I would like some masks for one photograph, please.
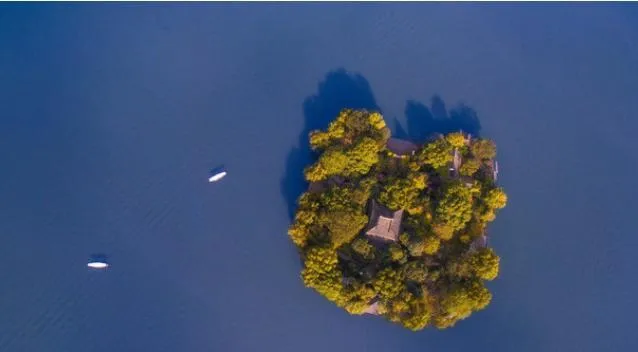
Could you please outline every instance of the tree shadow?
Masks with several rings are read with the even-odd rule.
[[[406,103],[405,113],[407,124],[407,132],[404,132],[405,136],[396,136],[400,138],[406,137],[416,142],[422,143],[431,135],[435,133],[440,133],[445,134],[461,130],[476,136],[480,136],[481,125],[475,110],[463,104],[459,104],[448,112],[445,102],[438,96],[436,95],[431,98],[431,106],[429,107],[419,101],[409,100]],[[400,125],[397,121],[395,124]]]
[[[340,111],[345,108],[374,110],[381,112],[368,82],[361,74],[349,72],[341,68],[336,70],[329,72],[319,84],[317,94],[308,97],[303,103],[304,127],[300,134],[297,146],[292,149],[287,157],[285,174],[280,185],[282,194],[287,204],[289,217],[292,219],[298,198],[305,189],[307,185],[303,175],[303,169],[311,163],[313,156],[309,146],[308,135],[310,131],[317,129],[325,129],[332,120],[337,117]]]

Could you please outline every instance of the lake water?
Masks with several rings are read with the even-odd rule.
[[[373,3],[356,5],[88,4],[2,4],[0,17],[0,351],[133,351],[464,351],[637,351],[638,335],[633,331],[638,297],[636,215],[638,76],[638,12],[635,7],[612,6],[433,4],[386,5]],[[300,283],[298,258],[286,234],[294,199],[302,189],[301,168],[310,161],[304,134],[311,128],[324,127],[331,115],[345,106],[380,108],[396,134],[418,137],[429,130],[467,127],[495,140],[499,148],[500,181],[511,199],[491,228],[491,243],[502,257],[501,277],[489,285],[495,296],[489,308],[445,331],[410,332],[378,318],[349,316]],[[87,272],[86,261],[91,253],[105,253],[113,264],[107,272]],[[224,164],[230,174],[218,184],[207,184],[208,169]],[[450,113],[461,102],[468,107],[461,116]]]

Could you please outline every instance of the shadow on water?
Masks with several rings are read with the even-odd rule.
[[[394,122],[396,127],[393,135],[399,138],[407,138],[417,142],[421,142],[425,141],[427,137],[433,133],[448,133],[461,130],[475,136],[479,136],[481,125],[476,112],[471,108],[463,104],[460,104],[448,111],[445,102],[438,96],[436,95],[431,98],[430,107],[418,101],[410,100],[406,101],[405,114],[407,125],[407,130],[404,129],[396,119]]]
[[[309,97],[303,102],[304,126],[299,136],[298,145],[291,150],[287,157],[285,174],[281,182],[281,191],[286,202],[289,216],[292,220],[297,199],[307,186],[303,176],[303,169],[311,163],[312,155],[309,146],[308,135],[310,131],[317,129],[323,129],[327,127],[330,121],[334,119],[343,108],[366,109],[380,111],[368,82],[364,77],[359,74],[349,72],[344,69],[338,69],[328,73],[324,79],[319,83],[317,94]]]

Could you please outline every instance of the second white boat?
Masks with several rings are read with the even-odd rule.
[[[209,182],[215,182],[220,180],[226,176],[227,174],[227,172],[226,171],[222,171],[220,172],[219,172],[210,177],[209,178]]]

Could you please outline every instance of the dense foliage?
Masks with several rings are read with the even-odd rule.
[[[496,149],[493,141],[469,136],[461,132],[439,135],[420,146],[412,153],[397,155],[387,150],[390,133],[380,113],[346,109],[324,130],[309,133],[311,148],[318,153],[318,160],[303,171],[310,185],[309,190],[300,196],[294,221],[289,230],[289,235],[298,248],[304,261],[302,275],[303,283],[352,314],[378,314],[411,330],[420,330],[429,326],[444,329],[488,306],[492,296],[484,282],[496,279],[499,272],[500,259],[492,249],[486,246],[486,226],[507,203],[507,195],[495,183],[492,170]],[[382,241],[366,236],[365,231],[370,221],[370,204],[372,200],[392,211],[403,210],[400,235],[396,241]],[[461,163],[457,170],[453,168],[455,152]]]

